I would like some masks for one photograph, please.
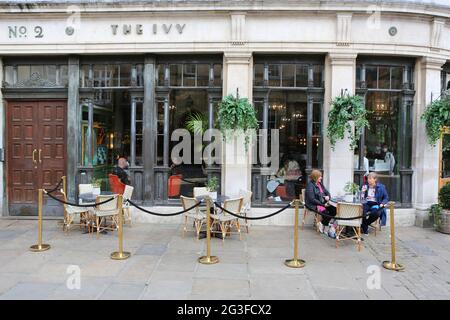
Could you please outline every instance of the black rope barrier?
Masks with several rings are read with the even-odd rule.
[[[252,220],[259,220],[268,218],[278,214],[284,211],[290,207],[291,207],[291,203],[288,204],[284,207],[272,213],[265,216],[257,217],[248,217],[236,214],[226,209],[221,206],[216,202],[213,203],[218,207],[218,208],[227,213],[233,216],[241,219]]]
[[[61,178],[57,185],[57,186],[50,190],[48,190],[44,189],[44,191],[48,194],[52,193],[59,189],[62,183],[63,183],[63,179]]]
[[[166,214],[154,212],[143,208],[136,204],[132,201],[129,199],[126,201],[129,203],[140,210],[146,213],[153,215],[166,217],[179,215],[187,212],[197,207],[201,204],[203,200],[188,208],[178,212]]]
[[[55,196],[49,193],[48,193],[44,190],[47,195],[51,198],[57,201],[66,205],[70,205],[76,207],[81,207],[85,208],[94,207],[113,201],[115,197],[112,195],[110,199],[105,200],[101,202],[89,204],[78,204],[70,202],[69,202],[59,199]]]

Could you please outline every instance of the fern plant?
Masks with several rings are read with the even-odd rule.
[[[195,112],[188,115],[185,123],[186,129],[192,133],[197,134],[203,134],[207,129],[208,125],[208,121],[207,116],[203,114],[198,112]]]
[[[256,111],[250,103],[247,98],[243,98],[235,97],[231,94],[225,97],[224,97],[219,106],[218,119],[219,125],[225,141],[230,138],[234,133],[243,134],[245,137],[245,149],[247,152],[250,137],[258,128],[258,122],[256,116]]]
[[[337,141],[344,139],[346,131],[349,135],[350,141],[350,148],[355,150],[360,136],[365,129],[370,127],[367,117],[369,112],[365,109],[363,99],[361,96],[355,95],[352,96],[348,95],[339,96],[332,100],[331,105],[331,109],[328,114],[329,120],[327,130],[327,137],[329,138],[331,146],[334,150]],[[354,121],[355,126],[355,130],[353,131],[350,121]]]

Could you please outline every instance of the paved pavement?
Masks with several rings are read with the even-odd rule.
[[[26,220],[0,220],[0,299],[450,299],[450,236],[427,229],[412,227],[397,228],[397,260],[406,266],[405,272],[388,271],[380,267],[382,260],[390,260],[390,243],[388,230],[368,237],[360,253],[351,242],[343,243],[337,250],[334,240],[318,234],[310,227],[300,230],[299,243],[300,257],[306,260],[306,266],[300,270],[284,267],[284,259],[293,257],[293,227],[254,226],[250,228],[250,233],[243,235],[242,242],[234,235],[223,242],[219,239],[212,239],[212,252],[219,257],[220,263],[213,265],[202,265],[197,262],[197,258],[205,253],[205,240],[196,240],[192,232],[183,237],[181,225],[136,224],[124,228],[125,237],[124,248],[132,254],[129,259],[121,261],[111,260],[109,254],[118,249],[117,232],[111,232],[97,239],[81,232],[77,227],[67,234],[63,233],[56,221],[44,221],[44,240],[52,246],[49,251],[38,253],[28,251],[29,246],[36,243],[38,222]]]

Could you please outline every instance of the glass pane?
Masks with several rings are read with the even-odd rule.
[[[371,127],[366,133],[365,150],[367,159],[369,163],[369,170],[378,173],[380,182],[386,186],[390,200],[396,201],[400,201],[400,190],[399,159],[399,148],[402,138],[399,132],[401,132],[401,118],[399,113],[401,100],[401,94],[396,92],[369,92],[367,94],[366,107],[370,112],[368,118]]]
[[[295,75],[295,65],[293,64],[285,64],[283,65],[282,80],[282,86],[285,87],[294,87]]]
[[[180,64],[172,64],[174,65],[170,65],[170,86],[181,86],[182,84],[182,65]]]
[[[66,65],[61,65],[59,66],[60,70],[60,85],[68,87],[68,66]]]
[[[254,85],[257,86],[263,86],[264,84],[264,64],[255,64],[254,67]]]
[[[197,86],[209,86],[209,77],[210,65],[208,64],[198,64],[197,67]]]
[[[157,165],[163,165],[164,147],[164,141],[163,137],[164,129],[164,101],[158,99],[157,104],[157,111],[158,109],[157,118],[157,138],[156,145],[157,143],[156,150],[156,161]]]
[[[443,134],[442,139],[442,165],[441,178],[450,178],[450,134]]]
[[[296,86],[299,87],[307,87],[308,85],[308,65],[297,65],[296,68]]]
[[[143,64],[138,64],[137,66],[136,64],[137,80],[137,86],[144,86],[143,76],[144,68]]]
[[[400,89],[402,88],[403,68],[404,67],[392,67],[391,70],[391,89]]]
[[[106,66],[104,65],[94,65],[93,68],[93,86],[96,87],[105,87],[105,82]]]
[[[4,71],[4,81],[9,85],[14,85],[14,67],[12,66],[5,66]]]
[[[222,85],[222,65],[220,64],[214,64],[214,86],[221,87]]]
[[[196,81],[195,83],[196,77],[196,64],[184,64],[183,75],[183,86],[196,86]]]
[[[163,64],[159,64],[157,67],[157,86],[164,86],[165,72],[165,65]]]
[[[46,79],[44,77],[44,69],[43,65],[32,65],[31,68],[31,75],[37,76],[42,79]]]
[[[323,66],[321,65],[314,65],[313,68],[313,79],[314,87],[323,87]]]
[[[108,87],[115,87],[119,86],[119,65],[108,65],[107,67],[105,81],[105,86]]]
[[[18,77],[18,82],[25,81],[30,79],[30,69],[31,69],[29,65],[20,65],[17,67]]]
[[[366,66],[366,84],[367,88],[377,88],[377,67],[375,66]]]
[[[80,87],[88,87],[89,85],[89,65],[81,65],[80,72]]]
[[[322,118],[322,103],[313,103],[313,130],[312,145],[312,167],[317,168],[321,168],[322,164],[322,122],[321,124]]]
[[[390,87],[390,68],[388,67],[379,67],[378,70],[379,70],[378,87],[380,89],[389,89]]]
[[[55,84],[56,85],[60,85],[56,83],[56,65],[44,65],[43,68],[43,72],[42,76],[44,80],[45,79]]]
[[[356,87],[359,88],[361,87],[361,67],[362,66],[358,65],[356,67]]]
[[[143,165],[142,158],[143,134],[143,104],[142,100],[137,100],[136,103],[136,142],[135,144],[136,148],[136,152],[135,159],[136,165]]]
[[[123,64],[121,65],[120,66],[120,86],[124,87],[129,86],[131,86],[131,68],[132,68],[131,64]]]
[[[269,70],[268,69],[269,75],[269,86],[280,86],[281,84],[281,65],[273,65],[273,64],[268,66]]]

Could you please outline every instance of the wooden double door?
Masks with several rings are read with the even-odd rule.
[[[7,130],[7,156],[6,154],[8,176],[7,177],[9,215],[37,215],[37,208],[38,194],[37,189],[41,188],[50,189],[54,187],[65,173],[66,163],[66,125],[67,105],[65,101],[48,100],[50,101],[8,101],[6,118]],[[55,201],[44,197],[44,215],[59,215],[63,213],[62,206]]]

